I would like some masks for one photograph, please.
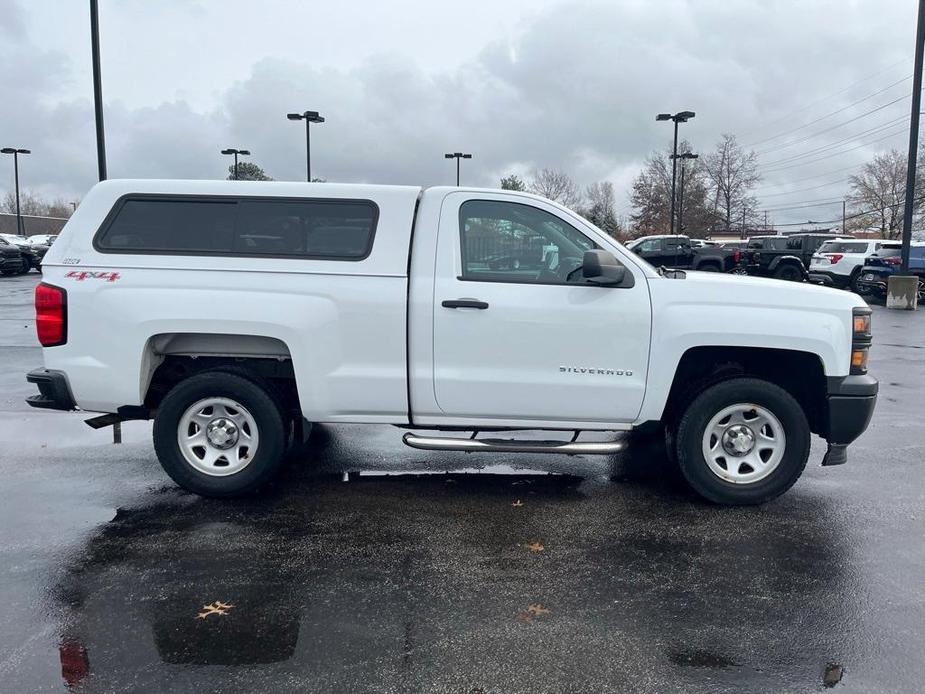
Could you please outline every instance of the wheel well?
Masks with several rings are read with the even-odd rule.
[[[295,415],[301,412],[290,352],[284,342],[274,338],[243,335],[189,333],[157,334],[148,340],[143,361],[144,395],[144,407],[155,411],[168,391],[181,381],[193,375],[207,371],[226,370],[268,381],[273,386],[287,411]]]
[[[821,433],[826,425],[827,417],[826,382],[823,364],[817,355],[806,352],[769,348],[709,346],[693,348],[684,353],[678,365],[662,418],[667,425],[677,422],[689,403],[705,388],[721,381],[740,376],[756,377],[772,382],[788,391],[800,404],[808,419],[811,431]]]

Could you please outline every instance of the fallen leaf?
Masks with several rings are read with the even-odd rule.
[[[198,613],[197,619],[205,619],[212,614],[221,615],[226,615],[229,610],[235,606],[232,604],[228,604],[218,601],[216,601],[208,605],[202,606],[204,611]]]
[[[533,623],[535,618],[551,613],[552,612],[541,604],[531,604],[525,611],[518,613],[516,620],[525,623]]]
[[[533,553],[539,553],[544,551],[545,547],[541,543],[537,542],[532,543],[523,546]]]
[[[513,507],[520,507],[524,505],[522,501],[519,499],[517,500],[510,505]]]

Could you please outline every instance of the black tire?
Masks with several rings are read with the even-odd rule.
[[[697,268],[697,269],[704,272],[720,272],[720,268],[718,265],[711,263],[707,263]]]
[[[801,269],[794,264],[788,263],[777,268],[773,276],[776,279],[787,281],[801,281],[804,279],[804,275]]]
[[[21,267],[17,274],[23,275],[29,273],[31,269],[31,262],[27,258],[23,258]]]
[[[225,371],[210,371],[195,375],[179,383],[165,396],[158,409],[154,420],[153,439],[158,458],[165,471],[178,485],[191,492],[210,497],[227,497],[244,495],[255,491],[272,479],[278,471],[287,442],[286,420],[272,391],[257,379]],[[212,476],[195,468],[181,452],[178,440],[178,428],[185,411],[197,402],[207,398],[227,398],[243,406],[254,419],[259,436],[257,450],[252,459],[238,472],[224,476]]]
[[[737,377],[719,383],[708,388],[691,402],[680,421],[677,431],[677,447],[678,463],[686,480],[701,496],[715,503],[727,505],[747,505],[764,503],[786,492],[802,474],[808,458],[810,447],[810,431],[807,419],[800,405],[787,391],[772,383],[755,378]],[[786,442],[780,462],[766,477],[750,483],[735,483],[724,480],[710,469],[703,451],[703,437],[710,420],[725,408],[744,403],[757,405],[767,410],[777,418],[782,426]]]

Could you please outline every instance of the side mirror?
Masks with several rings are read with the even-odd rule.
[[[612,254],[604,250],[588,250],[583,254],[582,276],[588,283],[610,287],[619,286],[630,287],[634,284],[632,274],[627,272],[625,267],[619,263]]]

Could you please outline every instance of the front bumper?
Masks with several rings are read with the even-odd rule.
[[[21,269],[22,265],[22,255],[5,255],[0,258],[0,271],[17,271]]]
[[[860,436],[868,427],[875,407],[879,388],[878,380],[869,375],[852,375],[843,377],[831,377],[827,379],[827,389],[828,417],[826,438],[829,448],[822,465],[832,465],[841,464],[847,461],[846,447]]]
[[[77,409],[74,401],[64,372],[41,368],[32,371],[27,374],[27,381],[36,384],[40,390],[39,394],[30,396],[26,400],[27,404],[33,407],[43,409],[51,409],[71,411]]]

